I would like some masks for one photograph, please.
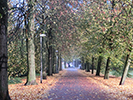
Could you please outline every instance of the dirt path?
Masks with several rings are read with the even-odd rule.
[[[87,78],[87,75],[85,75],[81,73],[78,72],[78,69],[71,68],[67,68],[69,69],[65,69],[67,70],[66,74],[63,75],[56,84],[54,88],[49,91],[49,96],[46,98],[41,99],[44,100],[118,100],[115,98],[113,98],[106,94],[105,91],[103,94],[102,89],[98,84],[93,82],[92,80]]]

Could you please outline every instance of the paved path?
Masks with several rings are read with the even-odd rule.
[[[49,94],[48,99],[44,98],[43,100],[118,100],[114,98],[111,98],[106,94],[101,91],[102,90],[99,86],[98,84],[94,83],[91,79],[87,79],[87,76],[83,75],[83,74],[78,72],[77,69],[72,68],[68,68],[66,74],[62,76],[56,84],[55,87],[51,90],[50,90]]]

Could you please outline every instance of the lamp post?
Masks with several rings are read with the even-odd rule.
[[[40,34],[40,53],[41,65],[40,78],[40,83],[42,83],[42,75],[43,71],[42,58],[42,37],[43,37],[47,36],[44,34]]]

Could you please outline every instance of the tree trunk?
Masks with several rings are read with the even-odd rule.
[[[86,72],[90,72],[90,65],[88,61],[86,61]]]
[[[52,73],[56,74],[55,73],[55,66],[56,68],[55,63],[56,58],[55,53],[55,49],[53,47],[52,58],[52,67],[53,65]]]
[[[77,58],[75,61],[75,67],[78,67],[77,62],[78,64]]]
[[[60,56],[60,72],[62,69],[62,62],[61,53]]]
[[[32,32],[32,37],[27,39],[28,43],[28,70],[27,83],[26,81],[25,85],[34,85],[38,84],[36,83],[36,79],[35,66],[35,57],[34,44],[34,40],[33,42],[34,38],[33,39],[34,35]]]
[[[29,39],[27,39],[28,45],[28,70],[27,83],[26,81],[25,85],[36,85],[37,84],[36,81],[35,64],[35,51],[34,42],[34,38],[35,30],[34,29],[35,25],[34,21],[35,17],[35,14],[33,14],[34,10],[33,9],[33,2],[34,1],[30,0],[28,2],[30,9],[29,14],[28,18],[29,16],[28,25],[28,34],[27,38]]]
[[[82,59],[81,64],[81,69],[84,70],[85,69],[84,58],[82,57],[81,61]]]
[[[7,68],[7,59],[8,61],[7,54],[7,27],[8,15],[8,11],[7,0],[1,0],[0,3],[0,13],[2,17],[0,19],[0,100],[10,100],[10,97],[8,91],[8,83]]]
[[[51,76],[52,74],[52,47],[53,49],[52,44],[52,39],[53,41],[52,32],[52,28],[50,28],[47,34],[48,42],[48,48],[47,46],[48,50],[48,76]]]
[[[77,60],[77,65],[75,66],[79,67],[80,62],[81,61]]]
[[[101,65],[103,57],[101,56],[99,56],[97,68],[96,72],[96,76],[100,76],[100,73]]]
[[[130,64],[131,60],[130,59],[130,54],[128,54],[126,58],[125,64],[124,67],[123,72],[119,86],[120,85],[124,85],[125,80],[127,75]]]
[[[45,44],[45,37],[43,37],[42,40],[42,47],[43,45],[42,50],[42,62],[43,74],[42,72],[43,77],[41,78],[46,79],[47,79],[46,66],[46,58],[45,60],[46,56],[46,48],[44,44]]]
[[[94,57],[92,55],[92,75],[94,72]]]
[[[84,68],[86,71],[86,68],[87,64],[85,62],[84,64]]]
[[[107,60],[106,67],[104,77],[104,79],[109,79],[109,75],[110,65],[109,67],[110,62],[110,58],[109,56]]]
[[[58,69],[60,72],[60,52],[58,52]]]
[[[59,61],[58,57],[59,59],[58,54],[56,54],[56,72],[54,73],[59,73],[59,64],[58,61],[59,63],[58,59]]]
[[[66,61],[64,61],[64,66],[66,69]]]
[[[52,74],[52,46],[49,46],[48,53],[48,76],[51,76]]]

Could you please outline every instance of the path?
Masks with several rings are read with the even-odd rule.
[[[67,70],[66,74],[62,76],[56,84],[56,85],[53,89],[49,91],[49,94],[48,99],[46,98],[42,99],[44,100],[117,100],[117,99],[109,97],[110,96],[106,94],[101,91],[102,90],[99,86],[99,85],[95,83],[90,79],[89,80],[85,74],[84,76],[81,72],[80,74],[77,69],[71,68],[67,68],[69,69],[65,69]]]

